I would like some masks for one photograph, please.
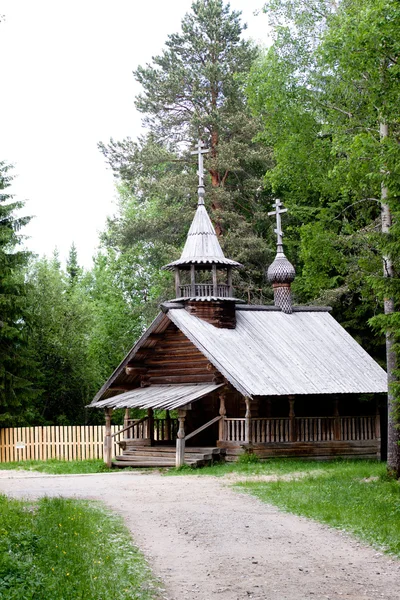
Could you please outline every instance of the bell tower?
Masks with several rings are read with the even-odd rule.
[[[232,282],[232,268],[242,268],[241,264],[225,257],[204,203],[205,194],[203,156],[208,150],[203,149],[203,143],[199,140],[197,150],[191,154],[198,154],[198,202],[196,212],[187,236],[186,242],[181,255],[179,259],[162,268],[175,272],[175,291],[176,297],[171,302],[183,303],[186,310],[217,327],[226,328],[236,328],[235,303],[242,302],[234,297]]]

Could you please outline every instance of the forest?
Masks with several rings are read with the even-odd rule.
[[[102,232],[91,270],[79,265],[79,249],[72,244],[65,267],[56,253],[50,257],[37,257],[22,249],[24,229],[30,218],[8,192],[15,171],[5,156],[0,163],[0,426],[84,424],[104,417],[84,408],[156,314],[160,303],[174,296],[172,277],[160,267],[178,258],[196,205],[196,163],[190,153],[200,138],[210,150],[205,160],[207,207],[226,255],[246,265],[235,277],[236,295],[253,304],[273,302],[265,271],[275,256],[274,222],[267,214],[277,197],[289,208],[284,227],[286,253],[298,272],[293,288],[295,303],[332,305],[333,315],[375,359],[388,369],[392,384],[388,400],[395,432],[399,383],[396,367],[400,329],[399,302],[400,131],[399,114],[400,4],[394,0],[268,0],[261,9],[267,14],[274,40],[266,51],[243,37],[245,27],[240,14],[222,0],[196,0],[182,20],[180,31],[169,35],[162,52],[148,64],[136,67],[133,75],[143,89],[134,104],[143,117],[144,130],[137,139],[99,140],[99,151],[114,174],[119,198],[118,210]]]

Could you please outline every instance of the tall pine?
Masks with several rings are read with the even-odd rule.
[[[272,231],[266,215],[269,200],[263,189],[263,176],[269,164],[269,152],[262,144],[253,141],[260,128],[259,119],[251,116],[247,106],[244,91],[245,80],[258,54],[258,50],[241,36],[245,27],[241,22],[240,15],[221,0],[196,0],[183,19],[180,32],[169,35],[162,53],[145,66],[139,66],[133,74],[144,90],[136,99],[136,106],[143,116],[148,133],[136,142],[128,139],[100,146],[109,163],[124,185],[124,206],[112,226],[113,239],[127,246],[139,240],[145,244],[159,266],[178,256],[196,204],[196,165],[191,153],[199,137],[210,150],[205,162],[208,173],[206,202],[222,245],[227,253],[247,266],[236,282],[238,293],[258,300],[265,286],[264,270],[273,254],[273,242],[269,245],[265,239]],[[130,193],[131,201],[127,203],[126,198]]]
[[[17,217],[17,211],[23,207],[23,203],[14,201],[8,189],[12,181],[11,166],[2,160],[0,164],[0,426],[12,426],[29,422],[33,411],[33,402],[35,395],[31,380],[35,366],[28,357],[27,348],[28,329],[24,275],[29,253],[19,249],[22,238],[20,232],[21,228],[29,222],[29,217]]]

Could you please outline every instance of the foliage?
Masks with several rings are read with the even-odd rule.
[[[51,260],[44,258],[33,262],[28,273],[28,301],[32,324],[29,341],[29,348],[38,365],[37,384],[40,388],[40,395],[37,405],[42,423],[67,425],[85,423],[84,407],[93,396],[98,384],[93,366],[89,359],[89,342],[92,324],[92,315],[88,298],[79,283],[78,273],[73,278],[62,270],[56,253]]]
[[[137,243],[146,248],[148,258],[155,270],[178,256],[196,204],[195,187],[197,183],[195,159],[189,155],[200,137],[211,151],[205,163],[208,172],[206,201],[225,252],[246,265],[245,275],[237,275],[236,286],[240,293],[257,298],[265,291],[264,270],[271,257],[266,238],[271,236],[271,226],[266,217],[268,199],[263,190],[262,177],[269,164],[269,150],[253,139],[260,128],[259,118],[251,117],[244,94],[244,82],[258,51],[241,37],[243,27],[240,21],[240,13],[233,11],[220,0],[198,0],[192,4],[192,10],[183,18],[181,31],[168,37],[165,50],[144,67],[138,67],[134,73],[144,92],[137,97],[136,106],[142,112],[149,133],[135,142],[129,139],[99,146],[115,174],[124,185],[121,189],[123,199],[118,216],[109,226],[118,249],[123,251]],[[170,288],[164,287],[163,295],[170,294]]]
[[[275,42],[264,58],[253,70],[248,89],[250,104],[264,122],[263,141],[273,147],[274,167],[266,175],[267,182],[291,209],[288,247],[292,249],[301,271],[294,288],[300,300],[307,301],[318,298],[335,306],[335,316],[375,354],[380,349],[368,346],[371,334],[362,324],[381,310],[380,304],[389,284],[382,278],[382,254],[389,253],[395,258],[399,251],[394,236],[379,236],[381,183],[389,186],[391,209],[397,211],[399,149],[397,141],[398,125],[396,101],[398,94],[398,4],[390,0],[346,0],[338,4],[325,0],[315,0],[305,3],[295,0],[271,1],[265,4],[275,30]],[[389,137],[383,144],[379,134],[382,118],[389,124]]]
[[[28,327],[26,311],[26,288],[24,280],[24,271],[28,258],[28,253],[18,248],[23,238],[20,233],[21,228],[29,222],[29,217],[18,217],[17,212],[24,207],[22,202],[15,202],[7,190],[12,181],[11,166],[4,162],[0,162],[0,425],[12,426],[26,422],[24,412],[30,412],[35,393],[31,383],[31,372],[34,367],[34,361],[29,360],[26,349],[28,333]]]
[[[0,596],[5,600],[22,600],[28,598],[62,598],[66,600],[97,600],[101,598],[148,600],[156,597],[157,586],[143,557],[133,545],[128,532],[120,519],[95,503],[57,498],[44,498],[34,505],[0,496],[0,505],[2,520],[0,534]]]

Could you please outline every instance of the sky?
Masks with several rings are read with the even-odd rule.
[[[151,61],[151,57],[161,52],[168,35],[179,30],[181,19],[191,6],[190,0],[26,0],[0,0],[0,14],[5,18],[0,24],[0,75],[1,79],[0,110],[2,125],[0,135],[0,159],[13,164],[16,177],[11,188],[16,200],[25,200],[23,214],[35,216],[23,231],[28,237],[25,243],[28,249],[40,256],[50,256],[56,247],[64,261],[73,241],[77,247],[79,262],[89,269],[98,244],[98,235],[105,227],[107,216],[112,216],[116,209],[115,180],[97,147],[99,141],[107,142],[111,137],[117,140],[129,136],[135,139],[141,132],[141,116],[134,108],[134,96],[140,92],[140,85],[135,82],[132,72],[137,66]],[[268,28],[265,14],[253,15],[263,4],[262,0],[230,0],[231,7],[243,12],[243,21],[249,25],[245,35],[264,46],[268,44]]]

